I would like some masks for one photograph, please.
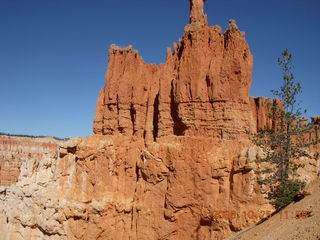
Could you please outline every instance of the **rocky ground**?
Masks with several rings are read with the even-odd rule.
[[[306,188],[306,192],[311,194],[299,201],[291,204],[264,222],[244,230],[237,234],[225,240],[250,240],[254,239],[269,240],[319,240],[320,238],[320,179],[318,178]]]

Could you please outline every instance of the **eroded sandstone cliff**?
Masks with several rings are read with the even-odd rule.
[[[57,155],[58,150],[59,146],[57,141],[51,138],[33,138],[19,137],[0,135],[0,186],[8,186],[13,184],[17,182],[19,177],[21,173],[20,169],[22,164],[30,164],[30,161],[40,160],[46,158],[47,155]]]
[[[16,172],[14,179],[0,188],[0,239],[129,239],[133,240],[168,239],[172,240],[187,239],[221,239],[258,221],[272,208],[265,200],[265,190],[256,181],[262,176],[256,173],[260,168],[255,159],[262,158],[263,152],[251,143],[247,131],[253,132],[273,123],[267,118],[271,99],[249,97],[253,60],[244,33],[240,32],[234,21],[230,21],[229,28],[223,33],[219,26],[208,26],[203,9],[203,0],[191,0],[190,19],[183,36],[172,50],[168,49],[166,62],[159,65],[147,64],[132,47],[111,46],[109,50],[109,62],[106,77],[106,86],[99,92],[94,123],[95,134],[84,139],[78,138],[59,143],[58,152],[53,151],[38,158],[25,158],[26,164],[19,163],[20,170]],[[305,172],[300,173],[310,180],[319,173],[319,154],[311,151],[311,158],[303,159],[306,164]],[[310,138],[319,136],[316,130]],[[317,118],[313,121],[319,125]]]
[[[98,134],[112,135],[119,134],[127,136],[144,137],[148,144],[160,137],[173,135],[180,136],[197,136],[221,138],[235,138],[245,131],[250,129],[250,125],[253,121],[250,107],[249,94],[253,61],[249,48],[245,40],[244,33],[240,32],[232,20],[229,29],[223,34],[219,26],[212,27],[193,22],[186,26],[184,35],[174,47],[173,52],[169,48],[166,62],[158,66],[151,64],[146,64],[136,51],[130,47],[122,48],[112,45],[109,50],[109,63],[106,77],[108,85],[100,91],[94,123],[94,132]]]
[[[26,158],[20,168],[19,181],[11,186],[0,187],[0,239],[221,239],[260,220],[259,216],[263,216],[265,212],[273,208],[264,200],[264,190],[257,183],[259,166],[255,162],[263,153],[257,147],[249,147],[251,142],[234,140],[216,140],[212,138],[194,137],[174,137],[162,138],[160,142],[154,142],[146,147],[143,139],[136,139],[129,136],[113,136],[93,135],[85,139],[77,138],[64,142],[60,142],[59,152],[51,151],[40,158]],[[314,179],[319,171],[319,155],[313,154],[311,159],[303,159],[306,166],[303,173],[307,180]],[[43,146],[39,144],[38,151],[42,151]],[[222,211],[228,214],[219,216]],[[257,216],[248,215],[249,211]]]

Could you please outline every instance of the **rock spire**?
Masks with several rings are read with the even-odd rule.
[[[204,13],[204,4],[205,0],[189,0],[190,2],[190,19],[189,23],[192,24],[197,23],[195,24],[207,25],[207,18],[205,14]]]
[[[109,50],[109,60],[106,78],[106,85],[100,92],[98,100],[94,122],[94,133],[102,135],[115,135],[134,136],[144,140],[148,144],[153,142],[162,137],[171,136],[193,136],[210,137],[224,139],[237,139],[248,130],[254,127],[256,121],[252,117],[252,112],[249,97],[249,91],[252,79],[253,59],[243,33],[236,27],[235,22],[231,21],[228,29],[223,33],[219,26],[208,26],[203,11],[203,0],[191,0],[191,8],[190,23],[185,28],[184,35],[173,48],[168,50],[166,62],[159,65],[145,63],[137,51],[130,47],[120,47],[112,45]]]

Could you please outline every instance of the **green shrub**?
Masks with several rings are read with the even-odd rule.
[[[273,188],[270,193],[268,197],[271,201],[271,203],[275,208],[279,209],[286,206],[292,202],[293,202],[295,198],[302,190],[305,186],[307,184],[303,181],[299,180],[287,180],[287,181]]]

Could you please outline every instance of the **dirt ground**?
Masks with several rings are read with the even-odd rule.
[[[301,200],[291,204],[267,220],[261,223],[240,232],[226,239],[227,240],[256,240],[254,239],[263,240],[320,240],[320,177],[306,188],[306,192],[311,194],[306,196]]]

